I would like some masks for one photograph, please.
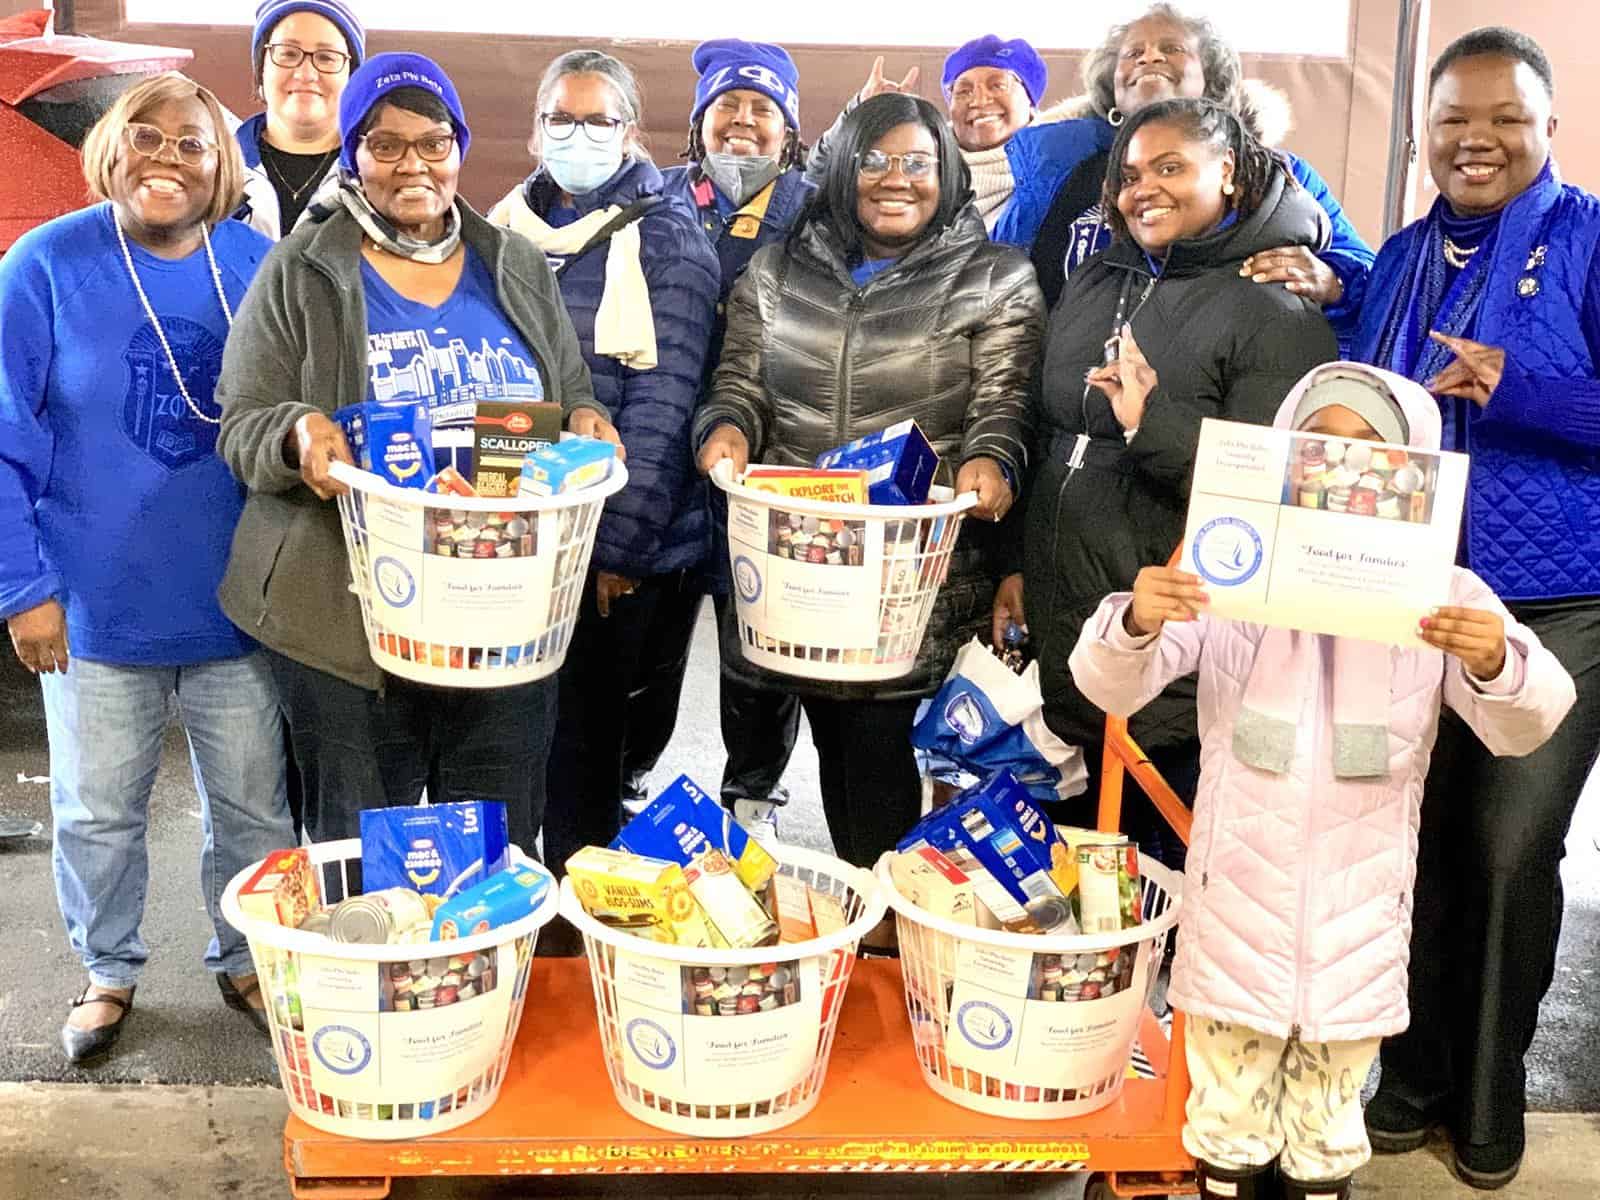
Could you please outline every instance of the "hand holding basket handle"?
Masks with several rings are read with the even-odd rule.
[[[349,488],[329,473],[329,466],[336,461],[355,466],[354,460],[344,433],[338,424],[321,412],[313,412],[300,417],[291,428],[285,440],[285,459],[291,465],[297,465],[304,483],[323,501],[349,493]]]
[[[1014,502],[1013,492],[998,463],[993,459],[986,457],[975,457],[962,464],[957,474],[955,489],[958,494],[970,492],[977,494],[978,502],[973,511],[974,516],[999,522]]]
[[[748,467],[749,455],[749,439],[732,423],[724,423],[716,426],[704,442],[699,455],[698,464],[703,474],[710,475],[720,461],[727,460],[731,463],[733,478],[738,479]]]

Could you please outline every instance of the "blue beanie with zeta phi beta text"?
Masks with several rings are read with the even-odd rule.
[[[352,174],[358,174],[356,151],[361,127],[369,113],[389,94],[402,88],[415,87],[430,93],[440,100],[450,114],[461,157],[465,158],[470,140],[470,133],[459,96],[450,78],[434,61],[420,54],[391,52],[375,55],[352,74],[340,99],[339,120],[341,143],[341,165]]]
[[[1037,107],[1043,97],[1048,81],[1048,68],[1032,46],[1022,38],[1002,41],[997,35],[989,34],[968,42],[954,50],[946,59],[942,77],[942,85],[947,97],[958,76],[976,67],[992,67],[1011,71],[1021,82],[1033,105]]]
[[[701,42],[692,53],[692,65],[699,75],[690,123],[698,123],[705,110],[716,97],[729,90],[748,89],[763,93],[778,104],[789,127],[799,130],[798,69],[788,52],[778,45],[729,38]]]
[[[353,71],[365,60],[365,29],[347,0],[264,0],[257,8],[251,46],[252,62],[260,64],[262,46],[279,23],[294,12],[310,12],[324,17],[337,27],[346,41]]]

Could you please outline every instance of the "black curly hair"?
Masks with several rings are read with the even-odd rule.
[[[797,129],[786,126],[784,141],[778,156],[778,166],[783,170],[805,166],[809,148],[801,139]],[[689,127],[686,144],[678,156],[695,164],[703,162],[706,152],[700,122],[692,122]]]
[[[1144,126],[1159,123],[1175,125],[1189,142],[1208,144],[1218,156],[1232,149],[1235,159],[1232,207],[1242,215],[1253,213],[1264,201],[1275,175],[1282,174],[1292,183],[1294,178],[1281,157],[1258,142],[1238,114],[1218,103],[1203,99],[1175,99],[1150,104],[1129,117],[1119,129],[1109,156],[1102,197],[1105,218],[1117,241],[1131,236],[1117,204],[1126,157],[1133,136]]]

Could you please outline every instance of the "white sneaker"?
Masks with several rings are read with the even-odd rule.
[[[778,806],[770,801],[736,800],[733,809],[734,819],[746,832],[765,848],[770,849],[778,844],[776,813]]]

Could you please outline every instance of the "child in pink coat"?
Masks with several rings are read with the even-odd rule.
[[[1454,709],[1496,755],[1527,755],[1546,741],[1574,702],[1573,682],[1560,664],[1471,571],[1455,568],[1450,604],[1422,618],[1419,635],[1430,649],[1411,649],[1209,618],[1201,579],[1173,568],[1149,565],[1139,573],[1132,592],[1109,596],[1086,624],[1068,663],[1079,688],[1107,712],[1125,716],[1140,709],[1176,678],[1198,670],[1201,768],[1170,999],[1190,1016],[1187,1055],[1192,1081],[1183,1143],[1198,1161],[1202,1197],[1244,1200],[1278,1194],[1273,1165],[1289,1200],[1348,1197],[1351,1173],[1371,1157],[1359,1097],[1382,1038],[1406,1027],[1408,949],[1420,803],[1442,702]],[[1338,363],[1316,368],[1297,384],[1276,414],[1276,427],[1438,450],[1440,422],[1435,400],[1411,381],[1362,364]]]

